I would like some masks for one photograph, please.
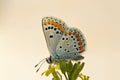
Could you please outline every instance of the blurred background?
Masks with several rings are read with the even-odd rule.
[[[120,80],[119,73],[120,75],[120,61],[119,63],[120,57],[120,23],[120,4],[119,6],[120,1],[118,0],[0,0],[0,80],[50,80],[51,77],[49,77],[41,76],[41,73],[47,69],[48,65],[47,62],[43,65],[38,73],[34,72],[37,70],[34,67],[40,60],[45,58],[49,56],[49,54],[43,32],[42,30],[41,19],[46,16],[54,16],[60,18],[64,21],[71,27],[74,27],[80,29],[84,35],[86,39],[87,45],[86,51],[82,54],[86,58],[82,61],[86,63],[84,68],[83,73],[90,76],[90,80]]]

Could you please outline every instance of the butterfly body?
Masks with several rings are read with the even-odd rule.
[[[48,48],[50,53],[50,57],[45,60],[49,63],[58,62],[60,60],[80,60],[84,58],[85,57],[81,56],[81,54],[84,50],[85,52],[85,40],[82,34],[79,30],[74,28],[70,28],[61,20],[57,18],[53,17],[44,17],[42,20],[42,24],[43,30],[45,37]]]

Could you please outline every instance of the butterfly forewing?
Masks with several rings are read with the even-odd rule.
[[[43,31],[45,36],[46,42],[49,50],[52,57],[55,57],[56,55],[56,47],[58,44],[58,43],[63,35],[64,34],[67,32],[68,28],[66,24],[62,21],[61,20],[54,17],[44,17],[42,20]]]

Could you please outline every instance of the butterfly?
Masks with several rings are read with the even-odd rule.
[[[50,57],[46,58],[46,60],[49,64],[57,62],[60,60],[80,60],[84,58],[81,54],[81,53],[85,51],[85,39],[81,31],[75,28],[69,28],[65,22],[58,18],[54,17],[44,17],[42,20],[42,26],[43,30],[47,45],[48,49],[50,53]]]

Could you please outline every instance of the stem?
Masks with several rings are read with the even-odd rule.
[[[64,75],[66,79],[67,80],[68,80],[67,76],[64,72]]]
[[[57,70],[58,75],[60,76],[60,80],[62,80],[62,76]]]

